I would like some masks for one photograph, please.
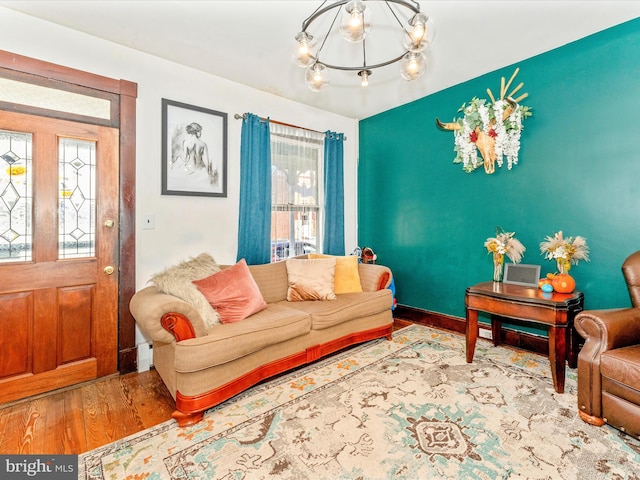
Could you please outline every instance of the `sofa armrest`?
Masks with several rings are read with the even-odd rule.
[[[194,338],[196,337],[195,331],[193,325],[187,317],[179,313],[173,312],[168,312],[163,315],[161,319],[161,325],[174,336],[176,341],[179,342],[183,340]]]
[[[360,280],[363,291],[368,292],[380,290],[390,286],[392,278],[392,271],[387,267],[382,265],[372,264],[363,264],[358,264]]]
[[[198,325],[204,325],[197,310],[188,303],[174,296],[162,293],[154,286],[150,286],[135,293],[130,302],[130,310],[139,328],[148,339],[160,342],[169,343],[187,338],[191,330],[196,337],[206,335],[207,331],[198,331]],[[176,341],[176,332],[181,338]]]

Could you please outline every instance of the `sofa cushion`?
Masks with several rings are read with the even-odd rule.
[[[240,321],[266,308],[267,305],[246,263],[245,259],[241,259],[238,263],[232,266],[203,279],[192,281],[198,289],[206,298],[209,303],[219,314],[221,323],[231,323]]]
[[[307,257],[311,259],[318,258],[336,258],[336,267],[334,281],[334,290],[336,295],[347,293],[363,292],[359,274],[358,257],[353,255],[347,256],[333,256],[315,253],[309,253]]]
[[[264,298],[267,303],[273,303],[286,300],[288,284],[286,262],[278,262],[269,264],[257,265],[249,265],[249,268]]]
[[[311,326],[312,330],[320,330],[357,318],[371,316],[391,309],[392,303],[392,294],[390,290],[386,289],[372,292],[353,293],[338,295],[335,301],[326,301],[298,302],[291,307],[311,314]],[[279,305],[286,304],[286,302],[280,302]]]
[[[296,302],[320,300],[335,300],[336,296],[334,290],[334,280],[336,265],[336,258],[327,258],[325,259],[287,259],[286,264],[288,279],[287,301],[292,302]]]
[[[195,280],[203,279],[221,270],[220,266],[216,263],[212,256],[206,253],[202,253],[196,257],[191,257],[188,261],[183,261],[162,271],[152,276],[149,281],[155,284],[160,292],[172,295],[181,299],[192,305],[199,312],[204,324],[204,328],[209,328],[214,325],[220,323],[219,315],[212,307],[204,296],[192,282]]]
[[[198,371],[213,366],[227,363],[269,346],[308,334],[311,328],[310,316],[306,313],[281,304],[269,304],[267,308],[241,322],[218,325],[211,329],[207,336],[182,341],[176,344],[175,363],[175,370],[179,372],[187,372]]]

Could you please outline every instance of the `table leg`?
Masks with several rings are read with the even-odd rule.
[[[492,333],[493,345],[498,347],[501,343],[501,331],[502,321],[497,317],[492,314],[491,319]]]
[[[573,324],[567,326],[567,335],[569,340],[567,344],[567,360],[569,367],[574,369],[577,368],[577,362],[579,350],[579,341],[580,337]]]
[[[567,348],[566,342],[567,332],[567,328],[559,328],[555,326],[550,326],[548,331],[549,341],[549,359],[553,382],[555,391],[559,393],[564,393],[565,375],[566,347]]]
[[[466,311],[466,318],[467,322],[466,327],[466,359],[467,363],[471,363],[473,360],[475,348],[476,343],[478,335],[478,311],[467,308]]]

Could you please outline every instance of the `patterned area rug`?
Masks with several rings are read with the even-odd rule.
[[[179,428],[173,420],[123,440],[89,452],[80,457],[80,479],[312,479],[350,480],[403,479],[640,479],[640,443],[610,427],[591,427],[577,417],[575,371],[568,370],[564,395],[554,392],[547,358],[479,341],[472,365],[465,362],[464,337],[419,326],[411,326],[394,333],[394,341],[378,340],[361,345],[252,389],[207,412],[203,421],[193,427]]]

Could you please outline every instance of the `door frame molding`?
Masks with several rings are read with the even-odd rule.
[[[135,321],[129,309],[129,303],[135,291],[135,201],[136,137],[136,112],[137,84],[126,80],[110,78],[0,50],[0,68],[42,77],[44,83],[51,80],[61,82],[62,88],[66,84],[72,92],[79,86],[93,90],[117,95],[119,100],[119,179],[120,189],[119,206],[120,210],[119,223],[119,265],[127,267],[118,269],[119,281],[118,304],[118,369],[121,374],[137,370],[137,352],[135,340]]]

